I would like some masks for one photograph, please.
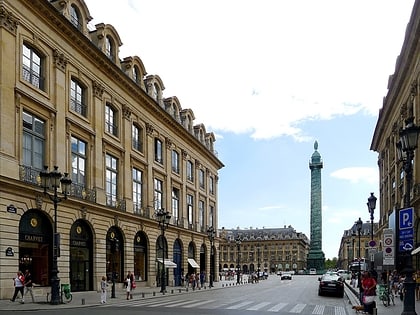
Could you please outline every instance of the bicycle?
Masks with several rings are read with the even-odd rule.
[[[394,299],[394,295],[393,295],[391,290],[388,285],[379,285],[379,299],[382,300],[384,306],[387,307],[391,305],[391,301],[393,306],[394,305],[395,305]]]
[[[70,284],[62,284],[60,288],[59,294],[60,298],[60,304],[69,303],[72,301],[72,294],[70,288]],[[47,303],[50,303],[51,301],[51,294],[49,291],[47,294]]]

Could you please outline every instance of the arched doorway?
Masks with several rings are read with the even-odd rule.
[[[200,268],[199,266],[200,271],[204,270],[205,272],[206,268],[206,247],[203,243],[200,248],[200,264],[199,262]]]
[[[53,230],[51,221],[46,214],[36,209],[30,209],[23,214],[19,223],[19,270],[25,271],[26,269],[29,270],[32,275],[32,281],[42,286],[49,286],[50,284],[51,269],[52,263],[52,252]]]
[[[113,279],[117,281],[123,282],[124,275],[124,271],[123,269],[124,263],[123,259],[124,255],[124,241],[120,230],[117,226],[112,226],[108,231],[106,238],[106,270],[108,279],[111,280]]]
[[[147,238],[145,232],[139,231],[136,235],[134,241],[134,275],[137,281],[147,281],[148,276],[147,271],[147,265],[148,259],[147,252],[148,254],[147,247]]]
[[[175,286],[180,286],[182,285],[181,276],[183,275],[184,271],[182,267],[182,247],[180,239],[176,239],[174,243],[173,250],[173,261],[176,265],[176,268],[174,268],[174,278]]]
[[[92,257],[93,247],[93,235],[90,227],[85,220],[77,220],[72,226],[70,232],[70,282],[72,291],[88,291],[93,290],[93,261]]]
[[[169,275],[167,267],[168,267],[166,261],[168,257],[168,246],[167,241],[165,237],[161,235],[158,236],[156,243],[156,249],[157,265],[158,265],[156,277],[156,281],[157,287],[161,287],[162,279],[163,268],[165,268],[165,275],[164,273],[165,279],[165,285],[168,285],[168,277]]]
[[[188,275],[192,274],[200,271],[196,269],[200,267],[195,260],[195,244],[192,242],[190,242],[188,248]]]
[[[249,273],[248,266],[249,265],[244,265],[243,264],[242,269],[243,274],[248,274]]]

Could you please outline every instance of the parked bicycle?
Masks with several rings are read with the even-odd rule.
[[[72,301],[72,295],[70,287],[70,284],[62,284],[60,288],[59,297],[60,295],[60,304],[69,303]],[[50,303],[51,301],[51,294],[49,291],[47,294],[47,303]]]
[[[381,284],[378,286],[379,290],[379,299],[382,300],[383,303],[385,307],[387,307],[391,305],[395,305],[394,299],[394,295],[393,295],[391,290],[389,286],[384,284]]]

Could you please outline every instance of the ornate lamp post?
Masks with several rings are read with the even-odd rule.
[[[51,304],[56,305],[60,303],[60,297],[59,293],[60,289],[60,280],[58,276],[58,263],[60,240],[60,236],[57,231],[57,206],[59,202],[66,199],[70,192],[70,188],[72,181],[69,177],[68,173],[64,173],[64,177],[58,170],[58,166],[54,166],[54,170],[48,173],[48,166],[44,166],[44,170],[40,172],[41,186],[44,190],[44,195],[47,195],[53,203],[54,207],[54,225],[53,248],[53,258],[51,274]],[[60,186],[61,182],[63,198],[59,197],[57,190]],[[49,194],[46,189],[53,189],[53,194]]]
[[[417,147],[420,128],[414,124],[414,118],[411,114],[405,121],[406,125],[399,133],[400,139],[397,145],[397,151],[399,160],[403,163],[403,168],[406,180],[406,187],[404,197],[404,208],[409,208],[411,200],[410,196],[413,178],[413,166],[414,152]],[[412,258],[409,250],[404,254],[405,258],[404,267],[402,271],[405,274],[404,287],[406,291],[404,299],[403,315],[411,315],[416,314],[415,309],[415,288],[416,284],[413,278]],[[399,242],[397,242],[397,246],[399,246]],[[397,217],[399,217],[398,213]]]
[[[370,230],[371,238],[370,246],[373,247],[375,246],[374,237],[374,228],[373,224],[374,218],[374,211],[376,207],[376,204],[377,198],[375,197],[373,192],[371,192],[371,196],[368,199],[367,205],[369,213],[370,213],[371,227],[371,232]],[[373,272],[374,268],[374,261],[372,258],[371,265],[371,269]]]
[[[358,279],[359,295],[359,299],[362,304],[362,295],[361,276],[361,263],[360,265],[361,257],[361,233],[363,222],[362,223],[360,216],[358,220],[358,221],[355,222],[358,233]]]
[[[163,209],[158,209],[155,214],[161,231],[162,247],[162,262],[161,283],[161,293],[165,293],[166,292],[166,288],[165,261],[165,246],[166,244],[164,235],[165,231],[168,227],[170,220],[171,216],[168,211],[166,211]]]
[[[260,277],[260,244],[258,241],[257,248],[257,273],[258,271],[257,276],[259,280]],[[260,240],[260,238],[257,239]]]
[[[208,237],[210,241],[210,274],[209,287],[213,287],[214,260],[214,256],[213,247],[215,235],[215,231],[212,225],[211,227],[209,227],[207,231]]]
[[[239,236],[240,235],[238,235],[235,241],[237,246],[237,282],[239,285],[240,281],[240,250],[241,240]]]

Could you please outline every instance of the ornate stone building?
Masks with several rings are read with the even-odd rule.
[[[309,241],[304,233],[298,232],[290,226],[281,228],[266,228],[260,229],[256,228],[242,229],[234,229],[230,230],[222,228],[219,232],[220,239],[219,260],[219,271],[235,270],[239,262],[241,272],[250,273],[258,271],[264,271],[273,273],[277,271],[287,271],[292,270],[297,271],[306,269],[306,261],[309,248]]]
[[[164,84],[158,75],[147,75],[146,68],[139,56],[119,57],[121,40],[117,31],[112,25],[100,23],[91,31],[87,26],[92,17],[83,0],[5,0],[0,2],[0,32],[2,44],[0,50],[0,207],[2,214],[0,226],[0,298],[10,298],[13,288],[12,278],[18,269],[30,269],[35,283],[46,288],[50,285],[54,251],[58,256],[58,266],[61,283],[70,283],[73,291],[96,290],[102,276],[115,274],[119,283],[128,271],[133,271],[140,285],[160,285],[160,271],[165,264],[166,283],[180,285],[181,274],[194,270],[218,271],[218,240],[216,236],[212,257],[206,228],[213,226],[217,231],[218,215],[218,172],[223,166],[214,148],[215,136],[201,124],[194,126],[194,112],[183,108],[176,96],[164,97]],[[59,193],[57,212],[40,185],[43,165],[58,166],[58,171],[67,172],[72,181],[67,200]],[[167,209],[172,217],[163,237],[155,216],[155,210]],[[53,250],[53,238],[59,247]]]
[[[372,139],[371,150],[378,152],[379,182],[380,197],[379,195],[380,212],[374,215],[378,218],[379,228],[375,234],[376,239],[382,240],[384,229],[393,228],[398,237],[396,220],[399,210],[404,208],[407,201],[414,209],[414,238],[412,246],[416,248],[420,246],[420,149],[415,150],[413,159],[409,164],[412,168],[412,178],[411,185],[407,185],[407,178],[411,178],[404,166],[407,165],[399,156],[398,146],[401,139],[400,131],[408,126],[407,122],[412,118],[415,125],[420,125],[420,18],[420,1],[416,0],[407,26],[401,51],[396,61],[394,73],[388,79],[388,92],[384,98]],[[395,252],[397,269],[401,270],[403,261],[399,259],[402,254],[396,245]],[[413,260],[415,264],[415,270],[420,268],[420,260],[416,255]]]

